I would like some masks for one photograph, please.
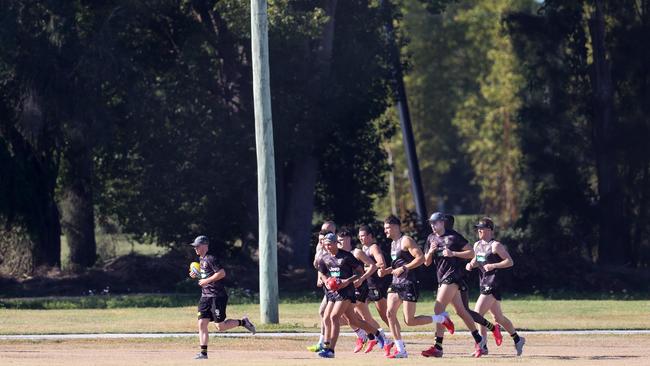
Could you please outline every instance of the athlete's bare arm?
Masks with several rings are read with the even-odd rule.
[[[474,251],[471,245],[467,244],[463,246],[462,251],[452,251],[448,249],[444,249],[442,254],[446,257],[456,257],[466,259],[472,259],[474,256]]]
[[[372,261],[363,251],[359,249],[353,250],[353,255],[359,260],[366,265],[365,270],[361,277],[360,277],[354,282],[355,287],[358,287],[369,277],[377,270],[377,266]]]
[[[424,265],[426,266],[430,266],[431,265],[433,261],[433,257],[436,247],[437,246],[433,245],[429,244],[429,247],[425,255],[424,261]]]
[[[511,267],[515,264],[511,257],[504,245],[500,242],[494,241],[492,244],[492,252],[498,254],[502,261],[496,263],[490,264],[486,264],[484,267],[486,271],[490,271],[494,269],[502,269]]]
[[[374,244],[370,246],[370,252],[376,263],[377,268],[380,269],[384,269],[386,266],[386,264],[383,253],[380,250],[378,244]]]

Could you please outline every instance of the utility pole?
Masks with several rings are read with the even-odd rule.
[[[405,149],[411,186],[417,214],[419,219],[419,223],[424,223],[428,216],[423,192],[419,166],[412,129],[407,99],[403,79],[403,74],[400,57],[400,52],[396,44],[394,28],[392,22],[392,13],[390,0],[381,0],[380,5],[383,11],[386,32],[392,69],[392,78],[395,93],[394,97],[399,114],[400,122]]]
[[[258,183],[259,247],[260,318],[263,323],[279,323],[278,300],[277,241],[276,199],[273,133],[269,76],[267,1],[263,0],[251,0],[251,32],[254,106]]]

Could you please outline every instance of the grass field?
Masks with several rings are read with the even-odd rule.
[[[30,310],[4,309],[0,310],[0,334],[45,334],[90,333],[194,332],[196,325],[195,317],[196,311],[194,305],[183,307],[96,309]],[[650,301],[578,300],[512,300],[503,302],[504,311],[519,329],[530,330],[573,329],[650,329]],[[280,304],[280,323],[275,325],[258,325],[259,331],[313,332],[318,330],[317,303]],[[246,314],[254,321],[259,320],[259,308],[257,304],[228,305],[228,316],[236,318]],[[418,314],[430,314],[434,306],[431,301],[418,303]],[[458,329],[465,329],[461,321],[455,317]],[[424,331],[431,329],[423,326],[408,329]],[[374,317],[379,318],[373,308]]]
[[[306,351],[304,347],[314,341],[299,337],[267,338],[253,337],[236,339],[212,338],[209,347],[209,360],[195,361],[191,359],[198,349],[196,339],[142,339],[87,341],[0,341],[0,360],[2,365],[46,365],[50,366],[113,365],[178,365],[197,364],[240,365],[335,365],[339,366],[378,365],[429,365],[433,364],[460,365],[548,365],[552,366],[571,365],[620,365],[631,366],[649,365],[650,336],[635,335],[627,336],[557,336],[528,334],[523,357],[515,357],[511,342],[506,339],[500,348],[489,342],[490,354],[478,360],[468,356],[472,350],[471,337],[466,334],[445,337],[444,359],[426,359],[418,354],[431,345],[431,337],[411,336],[405,339],[410,358],[399,360],[386,359],[380,351],[374,351],[370,354],[352,354],[353,337],[342,337],[338,345],[335,359],[319,359],[317,355]]]

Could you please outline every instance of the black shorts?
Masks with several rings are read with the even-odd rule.
[[[484,295],[492,295],[497,301],[501,301],[502,298],[501,293],[498,287],[484,286],[480,286],[480,293]]]
[[[438,283],[438,287],[439,287],[443,284],[456,284],[461,292],[465,292],[469,290],[467,284],[464,279],[459,279],[452,276],[448,276],[440,282]]]
[[[369,290],[368,286],[364,283],[364,284],[357,288],[355,288],[355,297],[356,301],[358,301],[364,303],[366,302],[369,296]]]
[[[409,284],[392,284],[388,289],[388,293],[397,293],[400,299],[404,301],[413,302],[417,302],[419,298],[419,286],[413,282]]]
[[[201,297],[198,306],[198,319],[203,319],[207,318],[216,323],[222,323],[226,318],[226,309],[228,300],[228,296],[223,296],[219,297]]]
[[[333,292],[329,292],[326,296],[328,302],[334,302],[349,301],[352,303],[356,303],[356,298],[354,292],[347,291],[340,293],[337,291]]]
[[[386,286],[383,287],[379,288],[370,288],[369,291],[368,296],[368,300],[374,302],[379,301],[382,299],[387,299],[388,287]]]

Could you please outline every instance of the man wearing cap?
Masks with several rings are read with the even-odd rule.
[[[501,308],[501,304],[500,278],[503,270],[513,266],[513,261],[506,248],[503,244],[494,239],[494,222],[489,218],[484,216],[475,227],[478,233],[479,239],[474,245],[475,257],[465,266],[468,271],[477,268],[480,270],[479,276],[480,280],[480,295],[475,305],[475,311],[483,315],[489,310],[494,316],[496,321],[504,327],[512,337],[517,356],[522,355],[525,338],[518,335],[515,328],[510,320],[504,316]],[[483,326],[481,330],[485,337],[486,331]]]
[[[428,250],[425,254],[425,265],[435,264],[438,283],[438,289],[434,306],[434,311],[436,315],[443,313],[446,307],[459,293],[459,284],[463,279],[462,267],[464,263],[462,259],[469,260],[474,256],[474,252],[469,243],[457,234],[446,232],[445,227],[447,216],[440,212],[436,212],[431,215],[429,221],[433,232],[427,239]],[[475,348],[474,357],[479,357],[485,353],[485,341],[476,328],[474,321],[468,311],[463,307],[456,311],[470,331],[475,341]],[[437,327],[435,345],[421,352],[424,357],[442,357],[442,347],[444,328]]]
[[[202,235],[195,238],[193,242],[189,244],[193,247],[196,253],[200,258],[200,276],[191,271],[189,274],[192,278],[200,277],[198,284],[201,288],[201,297],[198,306],[198,324],[200,347],[200,352],[193,358],[198,359],[207,359],[208,355],[207,351],[208,347],[209,334],[208,325],[211,321],[215,322],[218,331],[224,331],[238,326],[242,326],[254,334],[256,329],[247,317],[238,320],[232,319],[226,319],[226,311],[228,296],[222,282],[226,275],[225,271],[219,264],[214,256],[208,253],[209,245],[209,239]]]

